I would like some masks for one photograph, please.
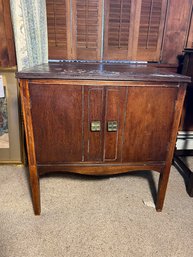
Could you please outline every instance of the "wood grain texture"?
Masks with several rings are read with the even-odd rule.
[[[161,59],[163,63],[168,63],[173,64],[178,63],[178,56],[182,55],[183,50],[186,45],[187,35],[189,27],[190,20],[192,8],[192,0],[177,1],[175,0],[169,0],[167,19],[166,23],[165,32],[164,39],[163,37],[162,57]]]
[[[36,149],[37,163],[56,163],[80,161],[82,160],[82,135],[83,131],[82,118],[82,90],[81,86],[75,86],[51,85],[47,85],[46,90],[41,84],[37,85],[30,83],[29,88],[31,97],[32,113],[32,117],[34,128],[34,136],[36,143]]]
[[[145,163],[147,164],[141,163],[131,163],[116,165],[112,162],[111,165],[96,164],[95,165],[91,164],[86,165],[80,164],[82,165],[67,165],[69,164],[63,165],[38,165],[38,171],[40,175],[43,175],[48,173],[59,172],[63,172],[67,173],[70,172],[80,174],[90,175],[101,176],[117,174],[125,173],[134,171],[138,170],[139,171],[155,171],[160,173],[164,166],[164,164],[160,162],[161,163]]]
[[[115,162],[121,162],[122,151],[121,144],[123,130],[124,122],[124,114],[125,110],[124,110],[126,102],[126,87],[107,87],[106,90],[105,112],[104,127],[104,156],[103,160],[106,162],[114,161]],[[108,131],[108,122],[111,121],[116,121],[118,126],[117,131],[111,132]]]
[[[104,92],[103,87],[85,87],[85,113],[84,118],[85,116],[84,123],[84,132],[85,138],[84,136],[85,143],[84,147],[85,153],[85,161],[102,161],[103,156],[103,152],[104,124],[103,120],[104,118]],[[99,121],[101,125],[101,130],[99,131],[91,131],[91,123],[94,121]]]
[[[40,199],[40,193],[39,176],[37,170],[36,155],[35,151],[34,138],[33,124],[32,123],[31,110],[30,97],[28,83],[25,79],[20,82],[20,91],[22,106],[22,108],[24,123],[26,140],[27,144],[27,149],[28,159],[30,178],[30,182],[32,194],[32,199],[33,203],[34,211],[36,215],[40,215],[41,210]]]
[[[8,0],[0,0],[0,67],[6,67],[15,66],[16,64],[15,48],[14,41],[13,29],[12,27],[10,9],[10,4]]]
[[[170,171],[171,166],[175,148],[176,139],[178,131],[183,104],[186,91],[186,85],[182,85],[179,89],[178,92],[177,99],[175,103],[175,111],[173,121],[170,138],[169,141],[168,150],[166,158],[166,163],[160,175],[158,187],[158,191],[156,205],[156,210],[158,211],[162,211],[164,201],[168,182]]]
[[[123,140],[123,162],[136,161],[150,161],[154,160],[161,161],[165,160],[167,152],[167,148],[170,136],[175,105],[174,106],[177,95],[178,89],[172,88],[153,88],[149,87],[143,88],[138,88],[132,87],[128,89],[128,96],[126,110],[126,117],[124,129]]]
[[[56,79],[63,79],[71,81],[72,85],[75,81],[81,80],[86,82],[83,83],[95,83],[95,81],[99,81],[99,85],[103,83],[110,85],[112,81],[112,83],[117,84],[117,83],[113,81],[119,81],[118,86],[124,84],[123,81],[126,81],[125,85],[133,83],[138,85],[147,85],[143,83],[145,81],[149,82],[147,83],[156,82],[151,84],[154,86],[159,86],[159,81],[164,86],[164,82],[169,82],[177,83],[184,82],[189,82],[191,81],[189,77],[181,75],[182,74],[171,73],[167,70],[161,69],[157,66],[153,67],[150,65],[143,64],[139,65],[135,64],[122,64],[100,63],[87,63],[71,62],[57,63],[51,63],[39,65],[34,67],[24,70],[20,72],[16,73],[16,77],[20,78],[39,79]],[[142,82],[142,83],[140,84],[137,82]],[[168,83],[165,83],[166,87]]]
[[[116,174],[136,170],[154,170],[160,172],[160,176],[156,207],[157,211],[161,211],[163,206],[176,139],[186,87],[185,82],[189,81],[189,78],[176,74],[172,74],[172,81],[169,72],[164,71],[163,82],[160,75],[160,71],[152,76],[158,75],[157,81],[153,83],[151,75],[143,68],[139,71],[137,66],[132,68],[132,76],[123,81],[101,80],[88,79],[86,75],[85,79],[78,80],[73,76],[78,66],[70,64],[72,80],[56,79],[52,69],[49,74],[44,70],[45,74],[40,79],[32,79],[36,76],[33,68],[27,73],[17,73],[27,77],[31,76],[29,83],[23,78],[21,82],[22,103],[25,114],[24,120],[28,147],[28,155],[30,159],[30,173],[34,203],[34,209],[39,213],[38,197],[39,193],[38,174],[42,175],[48,172],[71,172],[83,174],[100,175]],[[100,67],[100,78],[115,67],[109,65],[101,71],[101,65],[97,66],[86,64],[87,72],[97,72],[92,67]],[[118,130],[113,132],[107,130],[107,123],[112,120],[117,120]],[[101,121],[101,131],[91,131],[91,121]],[[119,66],[115,65],[122,77],[128,67],[123,65]],[[133,82],[133,73],[142,76]],[[141,80],[149,77],[150,82],[146,82]],[[176,84],[176,78],[182,82]],[[58,70],[54,69],[55,73],[59,74]],[[63,72],[63,64],[60,71]]]

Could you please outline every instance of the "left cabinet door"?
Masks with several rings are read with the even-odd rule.
[[[32,119],[34,134],[36,156],[38,164],[56,163],[75,162],[81,162],[83,157],[83,115],[82,86],[58,84],[38,84],[31,82],[29,85]]]

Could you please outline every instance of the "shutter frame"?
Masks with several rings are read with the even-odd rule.
[[[72,0],[72,59],[83,60],[101,60],[102,58],[101,54],[102,42],[102,14],[103,0]]]
[[[109,60],[125,60],[156,61],[160,61],[162,38],[163,38],[164,26],[166,15],[167,0],[118,0],[120,1],[114,0],[105,0],[105,21],[104,44],[104,59]],[[130,3],[130,14],[128,38],[128,47],[124,49],[114,47],[114,48],[110,46],[109,41],[109,37],[110,31],[114,24],[112,26],[113,20],[111,23],[111,16],[113,12],[113,8],[111,8],[111,4],[115,4],[118,2],[120,4],[126,3]],[[154,49],[147,47],[140,47],[139,43],[141,39],[141,26],[143,26],[142,21],[142,16],[144,13],[144,8],[146,8],[146,5],[149,1],[152,7],[153,2],[153,16],[155,20],[157,8],[155,4],[160,4],[161,2],[161,7],[159,15],[160,15],[159,22],[156,33],[157,33],[157,41]],[[149,41],[153,41],[152,36],[151,29],[156,25],[152,24],[147,24],[146,26],[149,31]],[[121,23],[121,18],[117,21],[117,25],[119,22]],[[117,14],[119,13],[114,12],[115,19]],[[120,23],[120,27],[123,25]],[[146,12],[149,16],[151,15]],[[115,21],[116,24],[116,18]]]
[[[70,59],[71,57],[71,52],[70,35],[69,30],[70,32],[70,4],[68,0],[46,0],[47,15],[48,31],[48,44],[49,58],[52,59]]]
[[[161,47],[164,31],[164,26],[166,18],[167,6],[167,0],[141,0],[141,4],[140,19],[138,30],[138,38],[136,43],[134,44],[137,45],[135,60],[147,61],[160,61],[161,51]],[[149,2],[150,6],[149,10],[146,10]],[[147,24],[142,23],[144,19]],[[147,33],[145,37],[144,38],[143,33]],[[144,39],[146,42],[146,47],[143,41]],[[144,18],[143,17],[143,16],[146,12],[146,17]],[[144,31],[146,30],[147,32]]]
[[[116,0],[106,0],[105,3],[104,10],[105,14],[104,25],[104,59],[107,60],[126,60],[131,57],[132,41],[133,29],[132,29],[134,25],[135,7],[134,2],[133,0],[119,0],[119,2]],[[114,46],[108,41],[110,41],[113,34],[117,34],[116,39],[114,39]],[[121,46],[121,40],[125,41],[125,36],[128,35],[127,42],[127,46],[125,43],[125,47]],[[129,20],[125,21],[125,15],[128,10],[129,16]],[[120,12],[120,18],[119,16],[118,18],[119,14]],[[126,33],[126,35],[123,34]]]

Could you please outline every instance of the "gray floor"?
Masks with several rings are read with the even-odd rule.
[[[183,177],[172,167],[163,213],[157,213],[154,208],[153,200],[157,187],[158,173],[144,172],[136,172],[129,175],[125,175],[102,178],[97,178],[74,175],[59,175],[47,176],[41,179],[42,216],[36,217],[33,213],[26,170],[21,166],[0,166],[0,257],[64,257],[136,257],[157,257],[193,257],[193,199],[187,195]]]

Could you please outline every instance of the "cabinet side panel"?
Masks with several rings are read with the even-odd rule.
[[[81,86],[51,85],[53,84],[44,85],[31,83],[29,87],[31,100],[32,116],[37,162],[41,164],[48,163],[59,163],[81,161],[82,159],[82,93]]]
[[[153,88],[149,87],[137,88],[131,87],[133,88],[129,88],[128,94],[128,98],[126,110],[126,115],[124,132],[123,143],[123,162],[136,161],[164,161],[168,150],[168,145],[171,133],[174,115],[175,102],[177,96],[178,88],[169,88],[163,87]]]

